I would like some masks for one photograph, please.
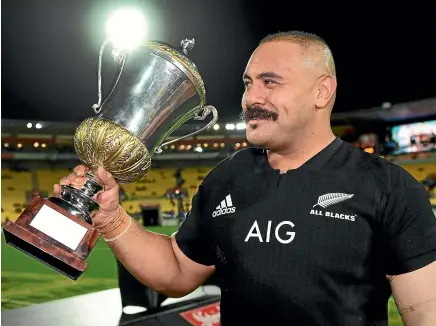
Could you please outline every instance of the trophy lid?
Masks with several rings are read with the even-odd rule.
[[[146,46],[160,55],[171,61],[187,74],[188,77],[191,81],[195,87],[200,97],[202,106],[206,103],[205,93],[206,95],[204,83],[198,70],[194,63],[188,58],[188,54],[193,48],[195,44],[195,39],[185,39],[181,41],[181,50],[178,50],[171,46],[167,44],[162,42],[154,41],[147,42]]]

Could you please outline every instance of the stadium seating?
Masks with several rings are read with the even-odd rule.
[[[20,213],[27,205],[31,197],[32,189],[37,189],[41,192],[50,195],[53,190],[53,184],[57,183],[63,177],[71,173],[71,169],[37,169],[34,174],[35,178],[32,177],[32,172],[18,172],[7,170],[2,170],[2,224],[6,218],[14,220],[18,217]],[[134,214],[140,212],[140,208],[142,204],[159,206],[161,212],[166,212],[177,211],[177,207],[167,198],[166,194],[168,190],[172,189],[176,186],[175,169],[168,168],[164,169],[160,168],[152,168],[144,178],[136,182],[128,184],[121,184],[126,196],[126,200],[122,202],[123,208],[130,213]],[[203,167],[199,168],[188,168],[182,170],[182,178],[186,181],[182,186],[188,190],[188,197],[185,201],[185,207],[190,207],[190,202],[199,185],[206,175],[210,171],[211,167]]]
[[[53,184],[57,182],[64,176],[70,173],[71,169],[40,169],[35,172],[35,178],[33,178],[31,172],[20,172],[2,169],[2,194],[1,198],[2,214],[2,223],[8,218],[14,221],[27,205],[33,189],[38,189],[42,192],[50,195],[52,192]],[[178,207],[166,197],[166,193],[169,189],[173,189],[176,184],[175,173],[176,169],[166,168],[167,169],[156,168],[152,168],[144,178],[134,183],[121,185],[125,192],[126,198],[122,203],[123,208],[131,214],[140,213],[141,209],[141,205],[159,206],[161,212],[176,212]],[[182,186],[188,190],[188,197],[185,201],[185,207],[189,210],[191,200],[199,185],[212,168],[210,167],[200,167],[198,168],[187,168],[182,170],[182,177],[185,181]],[[412,164],[402,165],[405,169],[421,182],[430,174],[436,174],[436,163],[425,163],[421,164]],[[432,203],[436,203],[436,198],[431,198]]]
[[[2,224],[7,219],[15,220],[22,211],[27,205],[26,193],[31,193],[32,189],[32,174],[29,172],[20,172],[2,169],[1,176],[1,200]]]
[[[38,185],[37,185],[39,190],[43,192],[48,192],[46,193],[51,194],[53,191],[53,186],[56,182],[57,184],[61,178],[71,173],[71,169],[39,169],[41,170],[36,170],[36,174]]]

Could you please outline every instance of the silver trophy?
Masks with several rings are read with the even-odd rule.
[[[206,106],[206,95],[203,81],[195,65],[187,56],[194,46],[194,39],[184,39],[179,50],[160,42],[150,42],[131,52],[116,49],[112,50],[112,57],[119,67],[114,85],[106,99],[102,100],[101,66],[105,43],[100,50],[98,82],[99,88],[99,101],[92,107],[96,115],[83,121],[77,129],[74,138],[75,150],[81,162],[95,172],[102,165],[120,184],[133,182],[145,176],[150,166],[153,154],[162,152],[162,147],[199,133],[210,128],[217,122],[218,116],[217,110],[211,106]],[[203,120],[211,113],[213,118],[207,125],[192,133],[167,142],[163,141],[189,119]],[[87,173],[88,181],[83,188],[91,211],[97,208],[90,197],[100,189],[92,173]],[[78,193],[74,188],[65,187],[65,192]],[[83,196],[79,196],[80,201],[79,205],[83,205]],[[76,200],[73,205],[77,205]]]
[[[74,138],[75,150],[81,162],[89,168],[85,183],[80,190],[70,186],[62,186],[60,196],[47,198],[35,197],[15,222],[9,221],[3,228],[6,242],[54,269],[73,279],[77,279],[87,267],[86,259],[95,245],[99,235],[93,224],[91,217],[100,207],[92,198],[103,188],[95,176],[98,167],[103,167],[112,174],[118,183],[131,183],[144,177],[150,168],[152,156],[162,151],[162,147],[199,133],[215,124],[218,117],[217,111],[214,107],[205,105],[206,101],[204,84],[198,70],[187,56],[194,45],[194,40],[182,40],[180,51],[162,42],[149,42],[132,51],[127,51],[115,48],[112,52],[112,57],[118,66],[116,78],[107,98],[102,99],[102,83],[101,72],[103,53],[108,41],[103,44],[100,51],[98,74],[98,102],[92,107],[96,115],[83,121],[76,130]],[[203,120],[211,113],[213,118],[206,126],[188,135],[166,142],[167,137],[188,120]]]

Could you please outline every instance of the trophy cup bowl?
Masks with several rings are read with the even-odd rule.
[[[60,196],[47,198],[35,197],[15,222],[8,221],[3,228],[7,244],[13,246],[57,271],[74,280],[81,276],[87,266],[86,260],[98,240],[99,234],[93,226],[92,215],[99,210],[99,206],[92,198],[103,189],[95,175],[98,167],[103,167],[110,172],[118,183],[131,183],[144,177],[150,168],[152,155],[162,152],[161,147],[199,133],[213,126],[218,118],[216,108],[204,105],[206,101],[204,84],[198,70],[187,55],[194,45],[194,40],[185,39],[181,43],[181,51],[161,42],[149,42],[131,52],[118,49],[112,50],[112,58],[118,66],[117,76],[107,98],[102,102],[101,81],[101,65],[103,52],[108,40],[104,43],[100,51],[98,80],[99,84],[99,102],[93,106],[95,115],[84,120],[77,129],[74,136],[74,148],[81,162],[89,168],[84,186],[80,189],[62,185]],[[214,117],[206,126],[188,135],[163,143],[168,136],[189,119],[204,120],[211,112]]]

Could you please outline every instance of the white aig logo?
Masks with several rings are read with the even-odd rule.
[[[228,214],[235,213],[236,207],[234,207],[232,201],[230,193],[229,195],[227,195],[225,199],[221,201],[220,205],[217,206],[215,211],[213,212],[212,216],[215,217],[222,215]]]
[[[295,237],[295,232],[291,231],[295,226],[292,222],[288,221],[282,221],[276,226],[275,226],[273,234],[277,241],[283,244],[287,244],[293,241]],[[256,238],[260,242],[264,242],[269,243],[271,238],[272,225],[272,221],[270,220],[267,225],[266,231],[263,237],[257,221],[254,222],[247,235],[244,241],[247,242],[252,238]]]
[[[336,204],[352,198],[355,194],[335,193],[331,193],[320,196],[318,199],[318,202],[312,208],[320,207],[324,209],[334,204]],[[353,214],[349,214],[337,213],[329,211],[318,209],[312,209],[310,212],[311,215],[325,216],[339,219],[351,221],[355,221],[357,215]]]

